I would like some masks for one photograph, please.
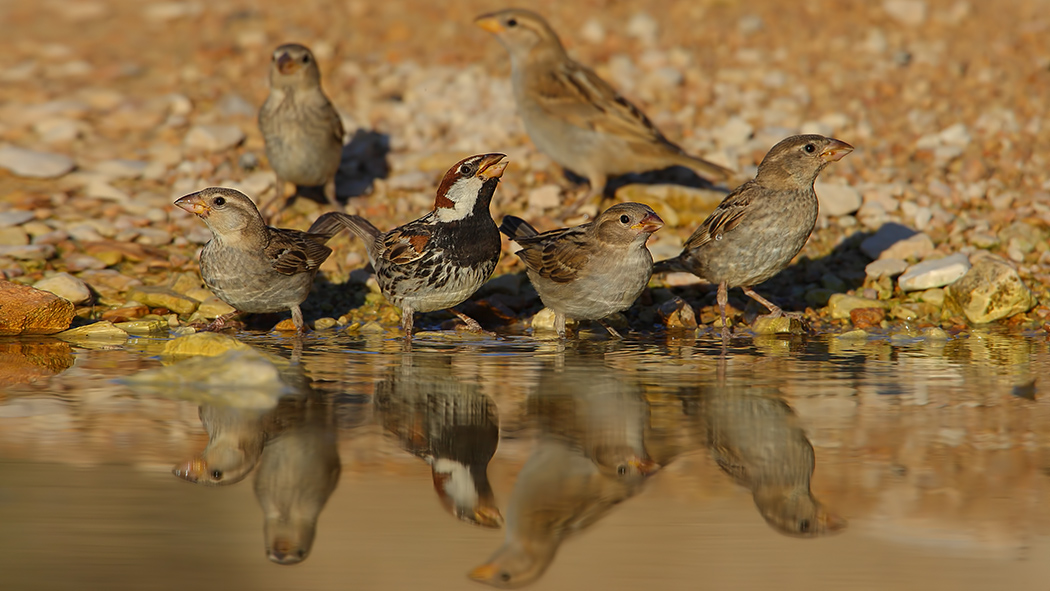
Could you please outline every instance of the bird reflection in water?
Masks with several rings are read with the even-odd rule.
[[[536,447],[518,475],[506,512],[506,533],[504,542],[488,562],[469,573],[472,579],[499,587],[518,587],[537,580],[547,569],[564,539],[589,527],[608,514],[611,508],[639,493],[646,478],[659,467],[646,456],[643,439],[649,409],[637,388],[598,369],[588,371],[581,368],[571,379],[568,374],[546,375],[528,402],[529,419],[539,430]]]
[[[281,369],[281,379],[294,391],[276,400],[276,406],[266,409],[243,408],[212,403],[200,406],[200,416],[210,442],[200,455],[175,467],[172,473],[190,482],[213,485],[228,485],[243,479],[255,467],[254,491],[264,516],[264,539],[267,557],[277,564],[297,564],[309,555],[315,535],[319,514],[337,485],[341,470],[337,444],[337,430],[331,401],[312,388],[300,365],[292,364]]]
[[[846,521],[830,511],[814,497],[810,489],[810,482],[815,464],[814,451],[793,410],[777,396],[775,389],[738,386],[718,386],[702,389],[699,401],[701,422],[707,444],[717,465],[738,483],[751,491],[758,511],[771,527],[784,534],[801,537],[814,537],[838,532],[846,527]]]
[[[397,438],[401,448],[425,461],[431,468],[434,488],[443,507],[460,520],[485,527],[498,528],[504,523],[487,476],[488,464],[496,450],[499,439],[499,419],[495,403],[479,389],[478,385],[454,374],[451,354],[406,353],[405,363],[392,368],[390,376],[375,387],[375,403],[382,427]]]

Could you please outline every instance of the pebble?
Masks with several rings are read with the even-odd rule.
[[[992,256],[988,256],[977,261],[965,275],[947,288],[945,295],[945,304],[949,309],[962,312],[971,323],[980,324],[991,322],[1025,312],[1035,306],[1037,302],[1035,297],[1011,265]]]
[[[29,236],[23,228],[18,226],[12,226],[10,227],[0,227],[0,246],[21,246],[29,244],[30,241]]]
[[[553,310],[545,307],[534,315],[531,320],[530,325],[534,332],[549,333],[555,332],[554,322],[555,314]],[[567,330],[576,328],[578,324],[576,320],[568,318],[566,322],[566,326]]]
[[[211,320],[237,311],[232,307],[215,296],[211,296],[201,302],[194,315],[204,319]]]
[[[890,258],[876,260],[866,265],[865,270],[866,276],[873,279],[878,279],[884,277],[891,277],[896,276],[904,272],[908,267],[908,263],[902,259]]]
[[[884,0],[882,6],[887,15],[903,25],[914,27],[921,25],[926,20],[927,12],[927,6],[925,1],[921,0]]]
[[[338,325],[338,321],[336,319],[329,317],[323,317],[319,318],[315,321],[313,326],[314,330],[319,331],[326,330],[334,327]]]
[[[529,208],[541,211],[543,210],[556,208],[562,204],[561,191],[559,185],[550,184],[546,184],[531,190],[528,194],[527,201]]]
[[[161,355],[165,357],[218,356],[231,351],[253,351],[250,346],[234,338],[219,333],[209,332],[200,332],[176,338],[166,343]]]
[[[18,176],[32,178],[58,178],[72,171],[75,167],[75,163],[72,158],[61,154],[48,153],[25,149],[10,145],[2,145],[0,149],[0,167],[8,170]]]
[[[0,257],[4,257],[19,260],[30,260],[45,261],[55,256],[56,252],[55,247],[49,244],[31,244],[27,245],[22,245],[0,246]]]
[[[188,315],[195,311],[200,303],[196,300],[180,294],[170,289],[157,286],[139,286],[129,289],[126,299],[135,301],[153,308],[165,308],[181,315]]]
[[[887,257],[881,257],[882,253],[898,242],[915,236],[918,233],[913,229],[900,224],[891,222],[883,225],[872,235],[865,239],[860,246],[862,252],[870,258],[874,260]]]
[[[850,318],[851,311],[858,308],[882,308],[887,307],[885,303],[879,300],[866,298],[840,293],[836,293],[831,296],[828,302],[828,309],[832,318],[837,319],[845,319]]]
[[[127,339],[128,333],[117,327],[112,322],[106,321],[100,321],[58,333],[56,336],[66,340],[81,341],[79,340],[100,341],[123,341]]]
[[[198,125],[190,129],[185,136],[184,144],[188,149],[211,153],[225,151],[238,145],[244,141],[245,135],[241,129],[234,125]]]
[[[850,311],[849,316],[852,324],[859,329],[865,329],[879,326],[886,316],[886,310],[881,307],[867,307],[865,308],[855,308]]]
[[[911,291],[924,290],[948,285],[965,275],[971,267],[969,259],[965,254],[957,253],[940,259],[928,260],[911,266],[899,277],[898,282],[901,289],[906,292]]]
[[[31,220],[35,219],[35,215],[32,211],[16,210],[11,211],[0,212],[0,228],[4,228],[12,226],[19,226]]]
[[[943,305],[945,294],[945,290],[941,288],[934,288],[924,291],[920,296],[920,300],[924,302],[935,306],[939,308]]]
[[[846,185],[822,182],[818,180],[814,186],[818,198],[820,213],[833,217],[837,217],[851,214],[859,210],[862,204],[862,198],[860,192],[854,188]]]
[[[52,293],[69,301],[75,304],[79,304],[87,302],[91,299],[91,293],[87,284],[78,278],[73,276],[68,273],[58,273],[42,279],[34,284],[35,288]]]
[[[0,279],[0,336],[23,335],[42,335],[58,333],[68,328],[74,316],[74,307],[71,302],[54,294],[27,286]]]
[[[783,316],[774,319],[764,316],[756,318],[751,327],[751,331],[757,335],[786,334],[803,334],[806,332],[805,327],[800,319]]]
[[[168,323],[164,320],[155,319],[151,320],[131,320],[113,324],[118,329],[122,330],[131,335],[146,336],[165,333],[168,331]]]
[[[103,174],[116,179],[134,179],[142,177],[149,164],[148,162],[136,160],[116,159],[101,162],[93,167],[96,172]]]
[[[670,329],[686,329],[695,330],[698,326],[696,315],[693,309],[686,301],[679,297],[675,296],[660,305],[658,312],[666,327]]]

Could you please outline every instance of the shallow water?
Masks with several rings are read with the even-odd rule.
[[[976,330],[945,340],[877,336],[858,341],[831,336],[735,339],[725,351],[712,337],[614,341],[595,336],[563,345],[518,336],[499,341],[445,336],[419,337],[409,353],[396,338],[309,335],[301,345],[271,335],[237,334],[254,351],[174,363],[160,355],[166,340],[141,338],[103,345],[68,344],[57,340],[0,342],[0,589],[278,589],[483,588],[467,576],[536,589],[634,589],[646,586],[673,589],[1043,589],[1050,574],[1050,404],[1050,351],[1045,334],[1010,335]]]

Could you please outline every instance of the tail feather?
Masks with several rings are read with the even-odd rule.
[[[653,274],[673,272],[692,272],[682,264],[681,256],[656,262],[653,269]]]
[[[331,238],[344,229],[348,230],[364,243],[370,258],[374,260],[373,254],[377,238],[382,234],[375,226],[365,219],[359,216],[346,214],[341,212],[328,212],[319,217],[308,229],[308,233],[322,237],[324,242]]]
[[[512,240],[516,240],[522,238],[527,238],[538,235],[538,231],[524,220],[515,216],[507,215],[503,219],[499,228],[500,232]]]

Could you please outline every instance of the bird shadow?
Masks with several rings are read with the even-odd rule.
[[[375,180],[389,176],[390,168],[387,158],[390,152],[390,135],[371,130],[357,129],[348,143],[343,146],[340,166],[335,179],[336,194],[337,198],[344,201],[350,198],[367,195],[372,192]]]

